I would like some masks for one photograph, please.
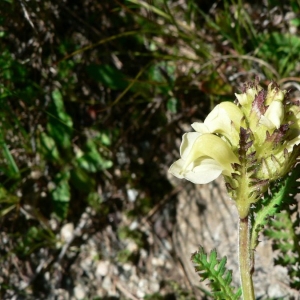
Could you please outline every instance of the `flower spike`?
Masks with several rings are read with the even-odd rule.
[[[267,190],[270,183],[286,175],[294,166],[300,153],[300,110],[299,103],[288,101],[286,91],[280,89],[276,83],[272,82],[265,91],[256,81],[246,84],[242,94],[236,94],[236,104],[229,102],[224,102],[216,106],[203,122],[196,122],[191,125],[196,132],[184,134],[180,149],[181,158],[172,165],[169,171],[178,178],[184,178],[194,183],[203,184],[210,182],[223,174],[229,194],[236,202],[240,217],[244,218],[248,215],[251,204],[257,202],[263,193]]]

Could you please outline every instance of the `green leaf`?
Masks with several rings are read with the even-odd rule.
[[[101,202],[102,204],[103,200],[99,193],[97,192],[93,192],[93,191],[89,193],[86,199],[90,206],[97,211],[102,209],[102,207],[101,206]],[[104,213],[103,210],[102,210],[102,214]]]
[[[176,71],[176,67],[174,63],[170,62],[163,61],[152,65],[149,69],[148,75],[149,77],[149,83],[151,87],[151,88],[156,87],[158,93],[169,96],[172,95],[172,90],[175,84],[176,76],[175,77]]]
[[[41,248],[42,247],[51,247],[55,248],[55,243],[56,241],[55,236],[51,230],[50,230],[35,226],[31,226],[27,231],[22,237],[22,239],[18,246],[17,251],[21,256],[28,255],[29,255],[37,249]]]
[[[100,135],[100,140],[102,144],[106,146],[110,146],[111,144],[111,140],[108,134],[102,132]]]
[[[300,290],[300,269],[299,265],[300,257],[300,218],[298,210],[299,203],[294,197],[299,193],[300,187],[299,177],[300,171],[300,163],[292,170],[292,172],[283,179],[272,184],[269,193],[266,194],[264,199],[256,203],[254,210],[255,214],[251,237],[251,248],[254,250],[258,243],[258,235],[260,231],[266,227],[264,234],[273,240],[272,245],[273,250],[279,252],[275,260],[275,264],[283,266],[287,268],[291,287]]]
[[[277,251],[278,254],[274,260],[275,265],[280,265],[287,268],[288,274],[290,278],[290,286],[295,289],[300,290],[300,268],[299,264],[300,258],[300,236],[299,229],[300,219],[299,214],[297,210],[297,204],[292,211],[294,221],[291,220],[291,212],[284,211],[276,215],[275,219],[271,221],[270,227],[264,231],[265,235],[273,239],[272,245],[273,251]]]
[[[272,184],[268,192],[264,195],[264,199],[262,199],[255,204],[253,211],[255,213],[254,217],[251,235],[251,248],[254,249],[258,246],[258,237],[259,233],[266,225],[270,223],[271,218],[273,217],[283,208],[282,205],[294,202],[294,197],[299,191],[299,183],[297,182],[300,172],[300,164],[283,180],[279,180]]]
[[[54,201],[68,202],[70,199],[70,191],[68,182],[70,177],[70,172],[68,171],[63,171],[65,172],[58,173],[55,178],[54,183],[55,181],[56,186],[52,194]]]
[[[259,38],[261,42],[261,45],[257,53],[259,57],[274,64],[278,72],[282,77],[288,74],[293,70],[298,62],[298,58],[300,49],[300,39],[298,36],[289,34],[287,33],[273,32],[269,34],[260,34]]]
[[[64,105],[63,101],[62,96],[59,90],[52,91],[52,98],[53,100],[49,106],[47,113],[49,117],[49,121],[47,125],[48,132],[53,138],[56,141],[57,145],[65,149],[70,148],[71,146],[71,140],[73,128],[73,123],[71,118],[65,111]]]
[[[6,160],[7,164],[6,172],[9,177],[14,178],[20,178],[20,172],[18,167],[6,143],[2,141],[1,143],[2,151],[3,155]]]
[[[111,89],[113,89],[118,90],[116,89],[122,90],[126,88],[128,84],[123,73],[114,67],[110,65],[106,64],[99,65],[95,64],[90,64],[86,69],[89,76],[93,79],[100,82],[104,85]]]
[[[40,136],[40,150],[44,155],[47,159],[55,161],[59,161],[60,157],[59,158],[59,153],[55,143],[54,139],[45,133],[43,131]]]
[[[68,171],[64,171],[57,174],[54,179],[55,188],[51,192],[53,203],[54,208],[54,212],[60,219],[64,219],[67,215],[69,204],[69,202],[71,197],[70,186],[69,187],[70,172]]]
[[[292,19],[290,22],[291,24],[298,27],[299,25],[300,27],[300,19],[298,18],[294,18],[296,19]]]
[[[102,157],[98,150],[94,141],[90,139],[91,140],[88,140],[86,144],[85,151],[83,152],[80,151],[77,159],[78,166],[88,171],[93,173],[102,170],[109,168],[113,165],[112,161],[106,159]]]
[[[217,254],[216,250],[211,251],[209,256],[205,253],[203,248],[201,246],[198,251],[192,255],[192,261],[195,265],[195,269],[203,281],[206,280],[210,280],[209,285],[211,286],[214,299],[239,299],[242,292],[240,288],[237,292],[234,291],[235,287],[231,286],[232,278],[232,271],[228,271],[225,267],[227,260],[226,256],[220,260],[217,259]]]
[[[0,204],[2,209],[0,211],[0,218],[1,218],[17,207],[20,203],[20,198],[15,195],[8,192],[4,187],[0,187]]]
[[[11,178],[20,178],[20,172],[18,167],[11,153],[3,136],[3,133],[4,132],[0,131],[0,147],[2,151],[3,156],[6,162],[6,165],[2,166],[1,167],[1,171]]]
[[[258,202],[254,210],[256,212],[254,224],[252,231],[251,243],[253,250],[257,245],[257,240],[259,231],[266,227],[264,234],[272,239],[272,247],[278,254],[274,260],[275,264],[286,267],[290,280],[290,286],[296,289],[300,289],[300,269],[299,265],[300,257],[300,233],[299,229],[300,225],[300,218],[298,210],[299,205],[295,196],[299,193],[300,187],[299,176],[300,178],[300,165],[299,163],[287,177],[283,180],[277,182],[272,185],[269,192],[262,201]]]

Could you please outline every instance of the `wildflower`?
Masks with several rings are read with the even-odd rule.
[[[181,159],[178,160],[171,166],[169,171],[175,176],[179,178],[184,178],[196,184],[204,184],[213,181],[221,174],[229,176],[233,173],[232,163],[238,163],[238,159],[231,149],[229,144],[217,136],[209,133],[202,134],[197,132],[193,132],[191,133],[187,133],[183,135],[183,140],[181,144],[180,151]]]
[[[299,104],[290,102],[287,98],[286,91],[280,89],[275,83],[271,83],[266,91],[256,83],[246,84],[243,94],[235,94],[237,99],[236,103],[224,102],[216,106],[202,123],[197,122],[192,124],[194,132],[184,134],[180,149],[180,158],[171,166],[169,171],[178,178],[184,178],[194,183],[203,184],[212,181],[222,174],[224,177],[229,194],[236,202],[241,217],[247,217],[251,203],[255,203],[267,189],[270,183],[286,175],[295,165],[300,149],[300,111]]]

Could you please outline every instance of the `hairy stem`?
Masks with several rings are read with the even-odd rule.
[[[245,300],[255,300],[253,284],[252,280],[253,258],[253,251],[250,247],[250,219],[251,218],[247,217],[239,220],[239,258],[240,274],[242,290],[243,298]]]

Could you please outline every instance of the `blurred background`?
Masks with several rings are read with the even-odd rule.
[[[235,92],[240,92],[244,83],[258,76],[265,87],[272,79],[289,91],[293,99],[299,99],[300,67],[299,63],[300,43],[300,1],[184,0],[173,1],[165,0],[101,0],[54,0],[50,1],[0,0],[0,102],[0,141],[1,145],[0,168],[0,299],[209,299],[208,287],[193,278],[193,267],[190,262],[190,256],[201,243],[209,252],[215,245],[227,250],[228,254],[236,255],[235,246],[226,246],[236,228],[231,205],[224,197],[222,184],[217,183],[198,188],[183,180],[177,180],[168,174],[168,168],[178,157],[182,133],[192,130],[190,124],[204,119],[211,109],[222,101],[233,101]],[[179,238],[187,228],[192,228],[191,241],[197,246],[184,248],[188,244]],[[293,291],[268,292],[266,287],[261,292],[262,296],[290,295]],[[224,237],[220,237],[227,218],[232,223]],[[213,199],[219,199],[215,208],[208,208]],[[216,224],[205,222],[213,219]]]

